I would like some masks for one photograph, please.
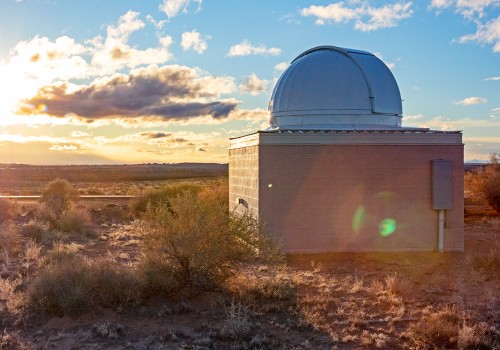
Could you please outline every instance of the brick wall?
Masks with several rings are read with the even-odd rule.
[[[262,145],[230,150],[230,186],[232,202],[237,193],[249,194],[250,207],[259,209],[260,216],[269,231],[281,241],[283,250],[289,252],[354,251],[432,251],[437,247],[438,213],[432,209],[432,160],[441,159],[451,160],[453,170],[453,208],[447,212],[447,226],[444,231],[445,251],[463,251],[463,144],[449,145]],[[259,181],[253,167],[257,160],[259,171]],[[258,195],[254,191],[254,184],[258,184]],[[259,157],[255,155],[259,146]]]
[[[229,150],[229,204],[230,210],[234,209],[239,212],[243,212],[248,210],[256,215],[258,214],[258,186],[259,182],[258,177],[258,158],[259,160],[258,146],[252,146],[234,149]],[[238,204],[240,199],[243,200],[243,204]]]

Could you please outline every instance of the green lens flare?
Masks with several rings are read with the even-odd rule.
[[[365,211],[366,211],[364,206],[359,206],[356,210],[353,217],[352,223],[352,227],[354,232],[359,233],[360,230],[362,226],[362,222],[365,215]]]
[[[390,235],[395,232],[396,228],[396,220],[392,218],[385,218],[380,222],[379,227],[379,232],[382,237],[386,237]]]

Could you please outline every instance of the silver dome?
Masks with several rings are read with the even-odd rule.
[[[270,129],[323,129],[327,130],[358,129],[392,129],[401,127],[402,106],[400,92],[395,79],[388,67],[376,56],[368,52],[329,46],[321,46],[306,51],[293,60],[277,82],[269,103]]]

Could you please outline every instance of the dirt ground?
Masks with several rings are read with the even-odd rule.
[[[500,269],[498,265],[500,248],[500,216],[478,207],[471,207],[466,210],[465,227],[465,253],[325,254],[287,256],[285,264],[277,266],[249,266],[227,282],[227,288],[201,293],[152,298],[146,303],[125,308],[92,310],[80,316],[16,315],[1,311],[0,348],[51,349],[359,349],[366,348],[396,349],[431,348],[417,336],[416,323],[444,311],[460,316],[461,333],[482,328],[491,349],[500,343]],[[134,265],[139,260],[141,240],[127,214],[127,202],[108,203],[94,202],[85,204],[91,208],[97,231],[96,236],[65,235],[58,242],[92,259],[104,256],[112,256],[116,264]],[[252,294],[252,286],[268,286],[276,288],[264,298],[259,294]],[[25,215],[29,215],[31,203],[20,203]]]

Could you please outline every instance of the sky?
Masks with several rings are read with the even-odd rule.
[[[403,126],[427,127],[439,130],[462,130],[465,147],[465,161],[486,161],[493,152],[500,153],[500,0],[439,0],[405,1],[347,0],[343,1],[287,0],[0,0],[0,163],[49,164],[175,163],[182,162],[228,162],[229,138],[252,133],[268,126],[267,108],[274,84],[293,59],[305,50],[324,44],[372,52],[385,62],[396,78],[403,98]]]

